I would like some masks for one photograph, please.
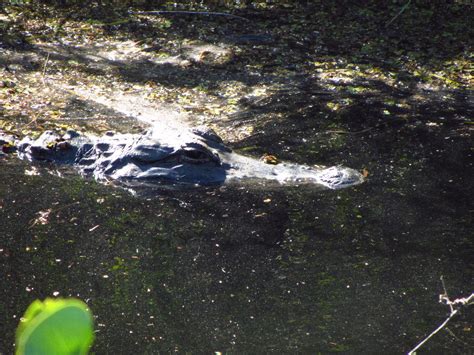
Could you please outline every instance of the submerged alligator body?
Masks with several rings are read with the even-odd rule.
[[[240,155],[228,148],[214,131],[204,128],[196,128],[174,134],[164,133],[155,127],[142,134],[121,134],[107,133],[101,137],[86,136],[72,130],[61,136],[53,131],[46,131],[36,140],[25,138],[17,143],[18,154],[20,158],[32,161],[48,161],[56,163],[71,164],[77,167],[84,175],[91,176],[100,181],[108,180],[129,181],[152,181],[206,185],[219,184],[237,179],[243,180],[258,179],[273,180],[282,183],[300,184],[305,183],[318,185],[325,188],[336,189],[352,186],[361,183],[364,179],[360,173],[352,169],[343,167],[315,168],[303,165],[285,163],[270,165],[258,160]]]

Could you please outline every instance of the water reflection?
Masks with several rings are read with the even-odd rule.
[[[153,195],[136,197],[116,187],[100,185],[73,175],[62,178],[49,175],[27,176],[23,162],[2,160],[0,172],[0,269],[2,280],[0,311],[6,321],[0,326],[4,336],[0,342],[2,352],[11,353],[18,318],[32,299],[55,295],[79,297],[88,303],[96,316],[97,341],[94,349],[97,353],[192,352],[341,352],[358,353],[386,351],[397,353],[407,351],[444,319],[448,310],[437,302],[441,287],[439,277],[443,274],[453,296],[469,294],[472,290],[472,269],[467,268],[472,244],[470,239],[469,198],[446,182],[440,191],[441,180],[429,184],[420,176],[416,187],[387,184],[375,176],[369,184],[341,191],[316,191],[310,187],[266,188],[239,185],[179,190],[162,189]],[[465,330],[469,314],[464,313],[452,323],[450,330],[457,338],[444,331],[426,345],[426,349],[446,353],[463,352],[469,333]],[[403,178],[416,172],[408,170]]]

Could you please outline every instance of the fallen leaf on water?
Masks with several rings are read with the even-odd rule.
[[[212,54],[212,52],[204,50],[200,53],[199,54],[198,60],[200,61],[204,61],[205,60],[210,59],[210,57]]]
[[[40,174],[37,168],[33,166],[33,167],[30,168],[32,169],[25,169],[25,175],[28,176],[35,176]]]
[[[52,210],[51,209],[47,209],[47,210],[37,212],[38,217],[32,220],[30,224],[30,228],[36,225],[37,224],[45,225],[49,223],[49,217]]]
[[[261,158],[261,159],[264,163],[269,164],[275,165],[279,163],[279,161],[277,157],[273,155],[268,154],[264,154]]]
[[[95,226],[89,229],[89,232],[91,232],[98,228],[100,226],[98,225]]]

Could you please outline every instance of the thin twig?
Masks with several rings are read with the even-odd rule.
[[[357,131],[353,131],[335,130],[328,130],[320,132],[318,133],[323,134],[332,134],[330,133],[337,134],[353,134],[351,135],[361,134],[369,131],[375,128],[376,127],[368,127],[368,128],[361,130]]]
[[[386,27],[387,27],[397,18],[407,9],[411,2],[411,0],[409,0],[401,9],[385,26]]]
[[[47,65],[49,60],[50,54],[48,51],[47,57],[44,64],[42,74],[42,78],[43,82],[45,81],[45,77]]]
[[[441,281],[444,293],[443,295],[440,295],[440,301],[441,303],[443,299],[445,299],[447,300],[447,304],[449,305],[451,313],[455,310],[454,309],[450,301],[449,302],[449,298],[445,284],[443,275],[441,275],[440,279]]]
[[[448,332],[453,338],[461,343],[465,346],[469,348],[474,348],[474,347],[469,344],[461,339],[457,336],[447,327],[445,328],[446,332]]]
[[[246,21],[250,21],[249,20],[243,17],[227,13],[217,12],[211,12],[189,11],[139,11],[137,12],[131,12],[131,14],[138,15],[158,15],[175,14],[194,15],[215,16],[223,16]]]
[[[454,309],[454,305],[466,306],[471,305],[472,300],[474,300],[474,292],[468,297],[455,299],[454,302],[450,300],[448,295],[443,276],[440,277],[444,293],[439,296],[440,302],[446,303],[450,308],[450,314],[446,320],[439,326],[429,335],[419,343],[407,354],[412,355],[424,344],[432,337],[442,329],[443,329],[450,320],[458,313],[459,309]]]
[[[408,351],[408,355],[412,355],[413,354],[424,344],[433,336],[443,328],[451,319],[458,311],[459,310],[454,310],[445,321],[428,336],[414,348],[409,352]]]

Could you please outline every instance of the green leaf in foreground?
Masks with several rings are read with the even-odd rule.
[[[37,300],[32,303],[25,312],[24,316],[17,329],[16,336],[16,355],[33,354],[87,354],[90,347],[94,339],[93,328],[93,321],[92,316],[86,304],[79,300],[75,299],[45,299],[44,302]]]

